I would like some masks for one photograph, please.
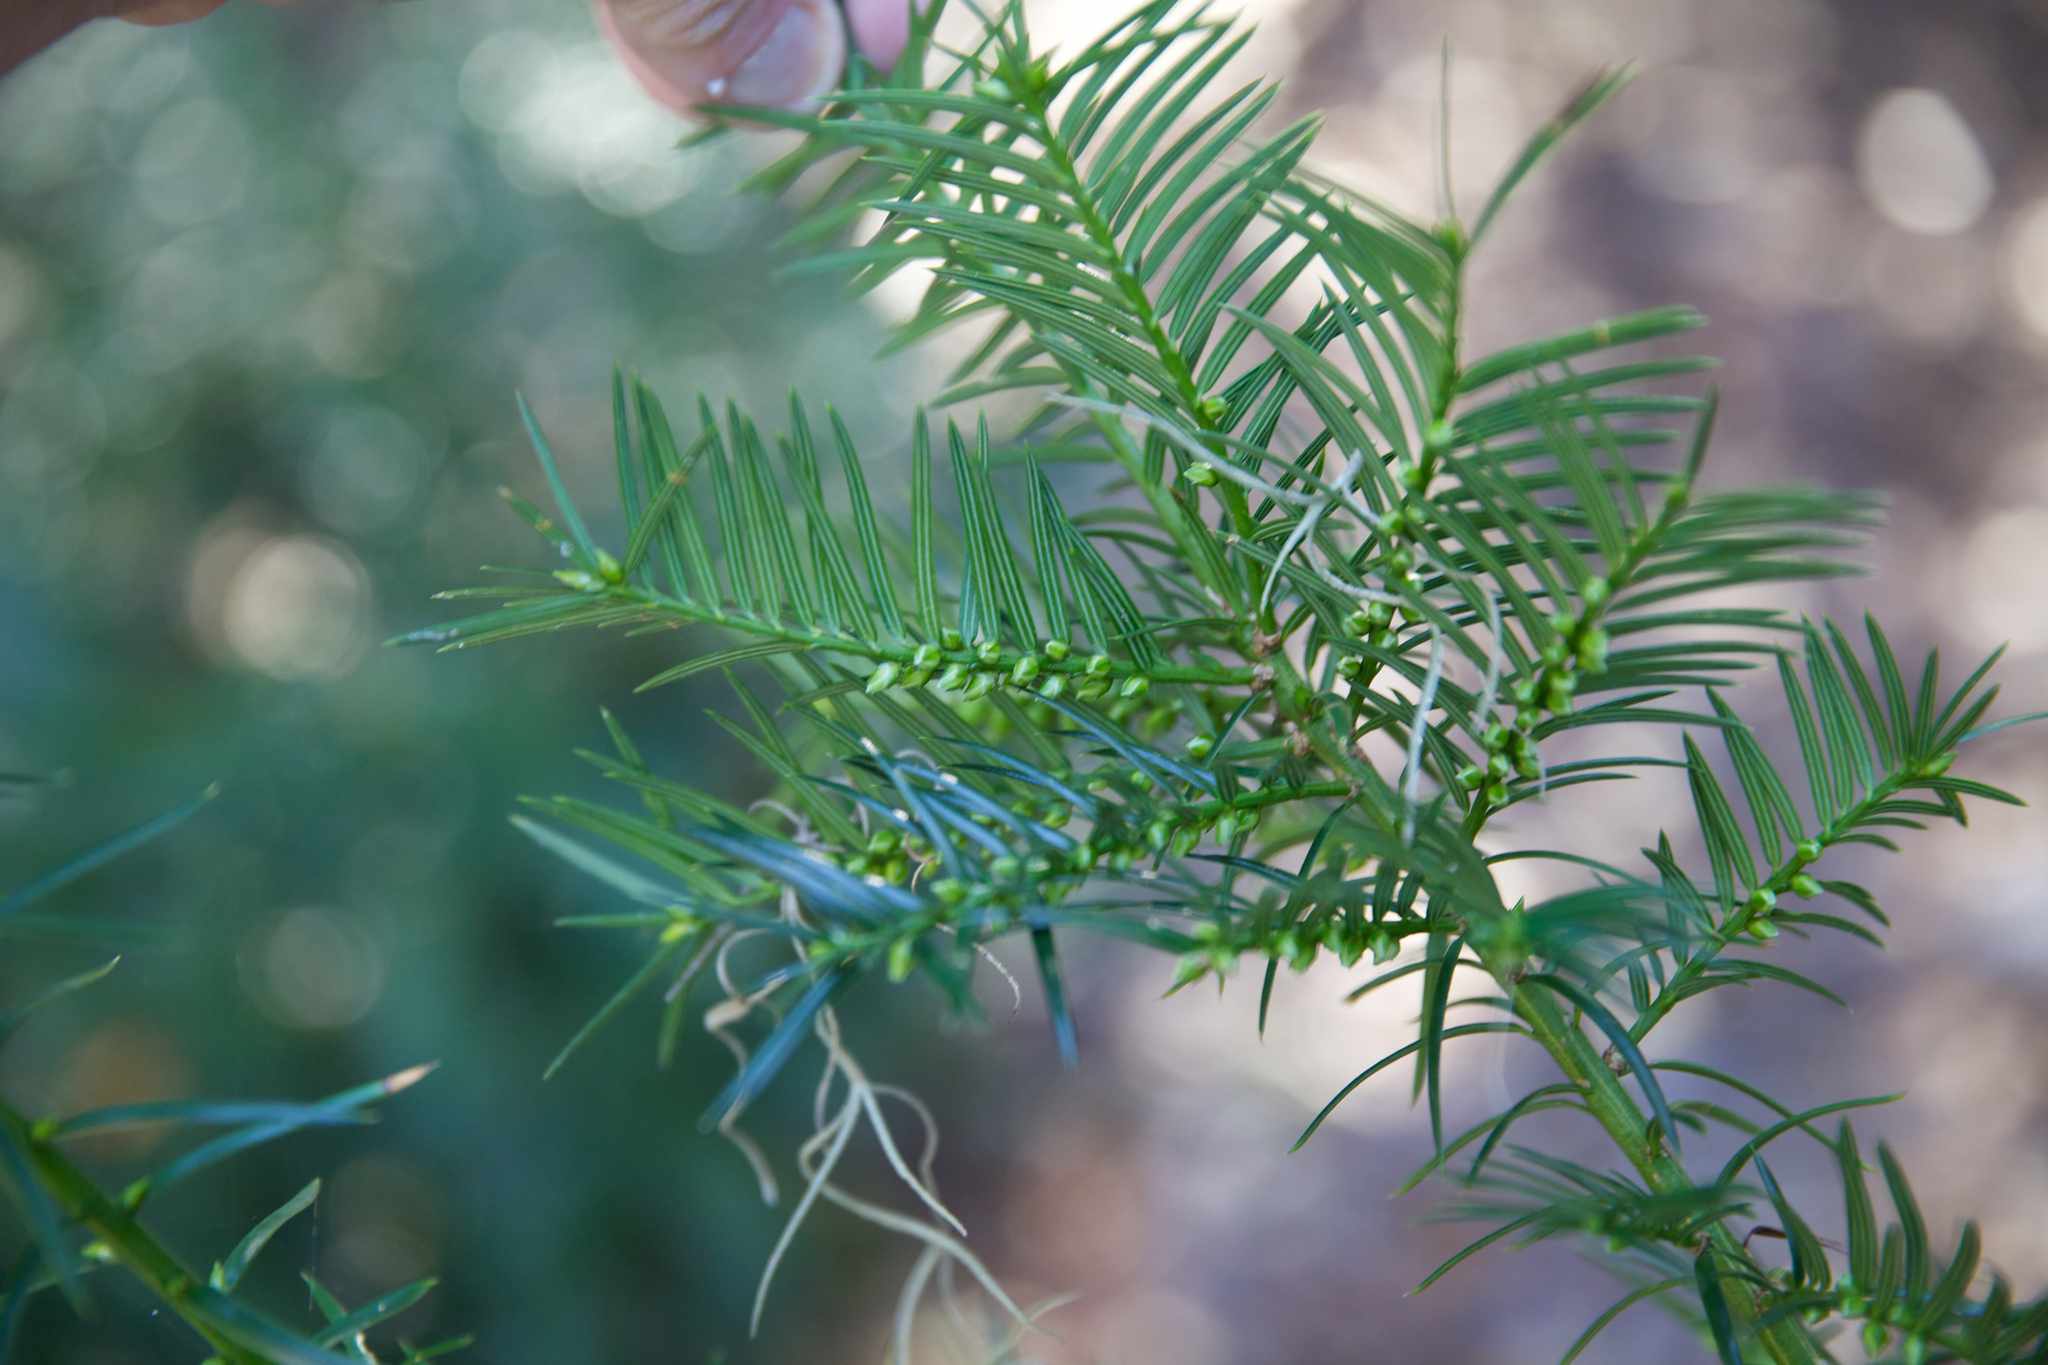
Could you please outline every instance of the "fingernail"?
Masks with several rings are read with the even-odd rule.
[[[907,46],[913,5],[903,0],[845,0],[845,13],[856,47],[875,67],[884,72],[892,70]],[[930,0],[915,0],[914,9],[920,16],[928,9]]]
[[[788,108],[804,107],[816,102],[839,84],[846,60],[846,37],[842,20],[832,0],[797,0],[783,14],[760,46],[724,80],[711,82],[707,92],[714,101]]]

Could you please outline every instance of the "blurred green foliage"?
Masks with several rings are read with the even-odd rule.
[[[593,640],[484,658],[390,653],[375,642],[435,617],[427,593],[524,548],[525,534],[491,490],[532,477],[511,394],[522,388],[555,432],[573,485],[604,486],[610,366],[771,407],[798,377],[864,429],[902,430],[892,369],[868,367],[874,331],[861,311],[780,284],[762,244],[784,226],[774,205],[729,190],[765,149],[729,142],[679,155],[674,124],[628,86],[577,4],[438,0],[420,5],[331,4],[285,14],[240,5],[187,30],[94,26],[0,84],[0,769],[67,774],[65,782],[0,795],[0,887],[219,781],[224,794],[186,828],[56,900],[126,918],[117,978],[38,1017],[0,1055],[0,1082],[26,1102],[56,1107],[173,1095],[315,1094],[419,1060],[445,1066],[375,1128],[306,1135],[168,1193],[158,1214],[180,1251],[204,1263],[315,1173],[329,1181],[316,1217],[288,1229],[251,1285],[295,1311],[296,1269],[315,1266],[345,1296],[434,1272],[445,1287],[402,1325],[411,1334],[482,1327],[479,1361],[696,1360],[743,1339],[747,1299],[775,1227],[738,1155],[692,1125],[727,1074],[726,1054],[692,1030],[674,1073],[655,1072],[648,1028],[619,1027],[543,1089],[542,1065],[631,966],[612,946],[551,928],[597,893],[515,835],[503,820],[518,792],[595,785],[568,752],[603,735],[596,711],[674,654],[662,641]],[[27,1318],[22,1360],[189,1360],[183,1329],[115,1292],[87,1322],[47,1295]],[[679,687],[620,708],[668,771],[704,770],[742,797],[758,779]],[[107,954],[54,922],[41,946],[0,961],[0,999]],[[811,1358],[833,1313],[790,1311],[750,1358]],[[821,1224],[791,1262],[793,1304],[840,1234]],[[754,1120],[769,1144],[803,1099],[792,1086]],[[832,1296],[864,1292],[841,1268]]]

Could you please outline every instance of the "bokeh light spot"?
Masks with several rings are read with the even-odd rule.
[[[1950,601],[1959,603],[1980,644],[1988,648],[2008,642],[2011,654],[2022,656],[2048,650],[2048,610],[2043,609],[2039,584],[2048,572],[2048,504],[2010,508],[1985,517],[1971,530],[1955,565]]]
[[[373,1007],[382,991],[386,972],[382,952],[348,917],[327,909],[304,905],[267,920],[240,961],[245,989],[265,1013],[286,1027],[307,1030],[335,1030],[356,1023]]]
[[[231,213],[241,201],[249,173],[250,154],[249,137],[241,117],[219,101],[204,97],[185,100],[155,117],[134,155],[135,192],[145,212],[160,222],[173,227],[188,226]]]
[[[303,535],[249,540],[247,532],[227,532],[237,539],[213,547],[230,551],[248,546],[225,575],[217,603],[194,601],[195,614],[216,620],[219,641],[236,661],[280,680],[325,680],[343,677],[356,665],[366,643],[370,590],[364,569],[344,547],[319,537]],[[203,570],[218,568],[203,545],[191,579],[195,597],[202,588]]]
[[[1905,87],[1886,93],[1869,111],[1860,130],[1857,159],[1860,182],[1871,204],[1885,219],[1909,231],[1932,235],[1958,234],[1980,221],[1996,189],[1992,171],[1976,136],[1948,99],[1933,90]]]
[[[2008,296],[2013,307],[2032,330],[2048,338],[2048,194],[2034,200],[2015,216],[2007,232],[2003,252],[2003,264]]]
[[[336,530],[358,534],[390,526],[406,512],[420,492],[432,458],[420,433],[401,416],[382,406],[364,404],[342,407],[328,414],[301,475],[302,490],[314,514]]]

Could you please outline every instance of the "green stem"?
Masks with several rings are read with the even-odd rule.
[[[1706,970],[1722,948],[1735,941],[1758,915],[1745,904],[1739,904],[1716,929],[1715,936],[1687,959],[1630,1028],[1631,1038],[1640,1041],[1683,997],[1684,990]],[[1905,769],[1886,776],[1866,796],[1811,837],[1824,850],[1833,846],[1843,835],[1863,822],[1874,808],[1894,797],[1907,784]],[[1768,891],[1774,898],[1789,894],[1794,879],[1813,862],[1796,851],[1776,868],[1753,890]]]
[[[807,630],[728,608],[695,603],[640,587],[621,584],[602,584],[589,592],[590,597],[635,608],[652,616],[670,618],[686,624],[710,624],[759,639],[783,642],[809,649],[828,650],[905,666],[915,663],[920,645],[869,640],[845,633]],[[1093,676],[1117,682],[1140,676],[1154,682],[1242,688],[1257,681],[1255,668],[1189,664],[1163,664],[1148,669],[1128,659],[1110,658],[1106,670],[1089,674],[1091,658],[1076,653],[1058,660],[1036,652],[1038,675]],[[956,663],[970,669],[1008,673],[1027,651],[1003,648],[990,663],[982,660],[973,649],[938,650],[937,670]],[[463,644],[459,635],[448,644]]]
[[[221,1333],[192,1295],[199,1281],[139,1223],[132,1211],[111,1200],[52,1144],[38,1139],[34,1124],[0,1100],[0,1126],[26,1156],[32,1174],[66,1217],[88,1229],[126,1269],[168,1308],[186,1322],[221,1359],[235,1365],[266,1365],[264,1357],[242,1348]]]
[[[1202,414],[1202,395],[1187,359],[1165,328],[1141,280],[1130,267],[1123,250],[1065,142],[1054,134],[1050,105],[1042,87],[1030,86],[1021,104],[1036,120],[1038,137],[1050,163],[1065,182],[1085,235],[1109,258],[1111,279],[1132,311],[1175,388],[1179,404],[1196,425],[1218,460],[1228,458],[1213,423]],[[1240,536],[1250,537],[1257,529],[1244,490],[1226,481],[1216,487],[1229,513],[1233,527]]]
[[[1666,1150],[1657,1130],[1582,1030],[1562,1013],[1554,996],[1520,982],[1524,961],[1482,954],[1488,970],[1563,1075],[1579,1088],[1597,1122],[1652,1192],[1674,1194],[1695,1188],[1686,1168]],[[1668,500],[1657,518],[1632,540],[1621,561],[1608,566],[1609,593],[1599,602],[1586,602],[1566,641],[1565,661],[1574,658],[1582,637],[1597,628],[1602,610],[1639,569],[1683,509],[1683,496]],[[1781,1322],[1757,1333],[1757,1304],[1743,1285],[1731,1282],[1725,1295],[1738,1335],[1753,1334],[1777,1365],[1803,1365],[1815,1358],[1804,1332],[1793,1322]],[[1434,406],[1436,423],[1446,422],[1459,385],[1458,324],[1464,252],[1454,251],[1446,341],[1448,359]],[[1728,1264],[1753,1264],[1741,1242],[1718,1220],[1707,1230],[1707,1240]],[[1497,806],[1480,790],[1463,825],[1467,838],[1476,838]],[[1552,670],[1570,666],[1546,659],[1534,684],[1539,705]]]
[[[1581,1030],[1566,1019],[1553,998],[1539,989],[1522,986],[1514,980],[1518,967],[1488,961],[1488,969],[1513,1001],[1515,1010],[1567,1079],[1578,1086],[1596,1120],[1650,1189],[1661,1194],[1676,1194],[1695,1188],[1687,1171],[1654,1134],[1658,1131]],[[1777,1365],[1801,1365],[1814,1359],[1805,1335],[1795,1323],[1778,1322],[1756,1336]],[[1740,1282],[1731,1282],[1726,1298],[1739,1335],[1753,1330],[1758,1315],[1754,1299]],[[1707,1232],[1708,1240],[1725,1261],[1732,1264],[1752,1263],[1740,1240],[1718,1221]]]

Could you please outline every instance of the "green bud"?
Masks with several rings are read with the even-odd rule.
[[[1012,667],[1009,680],[1016,686],[1027,686],[1037,678],[1040,668],[1040,662],[1036,655],[1027,653],[1019,658]]]
[[[1779,936],[1779,931],[1775,924],[1767,917],[1757,917],[1749,923],[1746,930],[1753,938],[1761,942],[1768,942]]]
[[[1486,770],[1476,765],[1467,765],[1458,771],[1456,779],[1459,785],[1468,790],[1476,789],[1484,785],[1486,778]]]
[[[1144,674],[1135,674],[1125,680],[1118,690],[1118,694],[1121,698],[1134,700],[1143,697],[1150,689],[1150,680]]]
[[[1046,657],[1056,662],[1064,662],[1069,656],[1072,650],[1069,642],[1063,639],[1052,639],[1045,642],[1042,647],[1042,651]]]
[[[1149,846],[1155,851],[1163,851],[1171,836],[1171,827],[1164,819],[1154,821],[1147,827],[1146,839]]]
[[[994,675],[987,673],[976,673],[962,694],[966,701],[976,701],[988,695],[994,684]]]
[[[1504,780],[1510,775],[1513,766],[1506,753],[1496,752],[1489,757],[1486,766],[1487,776],[1495,780]]]
[[[1882,1324],[1874,1320],[1866,1321],[1861,1334],[1864,1346],[1868,1354],[1875,1356],[1882,1354],[1889,1339],[1889,1330]]]
[[[1208,487],[1217,484],[1220,477],[1213,465],[1206,463],[1196,463],[1189,466],[1184,472],[1183,477],[1189,483],[1198,487]]]
[[[1769,888],[1757,888],[1748,897],[1744,907],[1753,916],[1769,915],[1776,907],[1776,896]]]
[[[1603,629],[1596,627],[1585,632],[1580,641],[1577,653],[1577,664],[1588,673],[1600,673],[1605,671],[1608,659],[1609,641],[1607,634]]]
[[[1335,671],[1338,676],[1348,679],[1356,679],[1364,670],[1364,660],[1355,655],[1345,655],[1338,660],[1335,666]]]
[[[1541,776],[1542,770],[1540,763],[1532,752],[1519,752],[1514,759],[1514,768],[1517,775],[1526,780],[1535,780]]]
[[[1046,677],[1038,688],[1039,695],[1048,699],[1058,699],[1064,694],[1066,687],[1066,679],[1064,675],[1054,674]]]
[[[877,855],[887,855],[898,851],[902,845],[901,835],[894,829],[884,829],[876,832],[870,836],[865,847],[866,852]]]
[[[1368,633],[1374,626],[1372,619],[1363,611],[1355,611],[1348,615],[1344,623],[1347,633],[1354,636],[1362,636]]]
[[[1001,647],[995,640],[985,639],[977,642],[975,649],[975,657],[980,664],[991,667],[997,665],[1001,658]]]
[[[957,905],[966,899],[969,889],[967,882],[957,878],[948,877],[938,879],[928,884],[929,893],[942,904],[948,906]]]
[[[1803,864],[1815,862],[1823,855],[1824,847],[1819,840],[1810,838],[1800,841],[1797,845],[1795,850],[1798,861]]]
[[[588,572],[581,570],[559,570],[554,572],[553,577],[565,585],[579,591],[591,592],[598,591],[602,585],[600,580]]]
[[[595,551],[598,574],[607,584],[621,584],[624,580],[623,569],[618,560],[605,550],[599,549]]]
[[[1594,576],[1581,589],[1581,599],[1588,608],[1596,608],[1604,604],[1611,595],[1612,585],[1605,576]]]
[[[919,645],[913,654],[911,662],[914,667],[926,669],[937,669],[942,661],[941,651],[935,646],[927,643]]]
[[[1228,401],[1219,395],[1209,395],[1202,398],[1197,405],[1197,412],[1203,422],[1210,426],[1219,426],[1229,415],[1230,405]]]
[[[938,678],[936,684],[941,690],[956,692],[963,690],[970,676],[965,666],[957,662],[948,666]]]
[[[1185,741],[1184,750],[1189,756],[1199,761],[1208,757],[1213,751],[1215,746],[1213,738],[1207,735],[1197,734]]]
[[[1667,514],[1675,513],[1683,508],[1689,499],[1691,490],[1688,480],[1678,479],[1671,482],[1666,489],[1664,503]]]
[[[884,661],[871,673],[866,683],[865,690],[867,694],[874,695],[885,691],[897,684],[901,671],[897,663]]]
[[[1142,705],[1141,698],[1123,695],[1119,692],[1119,698],[1110,707],[1108,713],[1111,720],[1119,724],[1126,722]]]
[[[1931,780],[1939,778],[1949,770],[1957,758],[1955,750],[1950,750],[1919,765],[1916,771],[1916,776],[1923,780]]]
[[[990,875],[1007,880],[1015,877],[1022,871],[1022,863],[1016,856],[1005,854],[992,859],[989,864]]]
[[[1509,797],[1508,790],[1504,783],[1495,782],[1485,789],[1485,797],[1489,805],[1497,807],[1505,805]]]
[[[1140,732],[1143,738],[1151,739],[1163,734],[1174,725],[1176,714],[1174,708],[1166,706],[1158,706],[1147,711],[1140,724]]]
[[[1104,677],[1111,673],[1113,666],[1110,656],[1105,653],[1098,652],[1090,657],[1086,664],[1085,671],[1089,676]]]
[[[1401,485],[1411,493],[1420,494],[1428,484],[1428,474],[1419,465],[1409,464],[1401,468],[1398,477]]]
[[[971,89],[979,97],[993,101],[1007,103],[1014,99],[1013,91],[1005,81],[995,77],[988,77],[976,81]]]
[[[1817,879],[1803,872],[1797,874],[1791,879],[1790,888],[1793,893],[1805,899],[1812,899],[1822,894],[1823,888]]]
[[[887,962],[887,977],[891,983],[900,983],[908,978],[914,963],[914,940],[907,936],[895,940],[889,948]]]

